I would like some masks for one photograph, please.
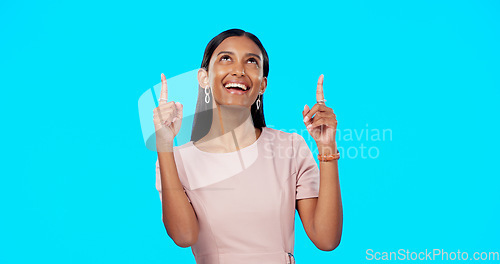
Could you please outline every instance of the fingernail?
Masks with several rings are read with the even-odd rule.
[[[309,117],[307,116],[304,117],[304,122],[307,122],[309,119]]]
[[[310,129],[312,126],[312,124],[310,124],[305,127],[308,129]]]

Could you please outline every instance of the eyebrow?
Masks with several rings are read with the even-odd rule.
[[[260,56],[254,53],[246,53],[247,57],[248,55],[257,57],[260,61],[261,60]],[[218,53],[217,56],[219,56],[221,54],[226,53],[234,55],[234,53],[230,51],[222,51]]]

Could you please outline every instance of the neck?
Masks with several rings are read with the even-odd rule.
[[[218,152],[229,152],[236,151],[250,145],[255,142],[260,134],[260,130],[255,128],[251,114],[250,109],[244,107],[232,105],[218,105],[213,110],[212,124],[209,133],[197,143],[206,144]]]

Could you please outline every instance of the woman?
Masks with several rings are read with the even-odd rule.
[[[268,55],[261,43],[253,34],[237,29],[231,29],[221,33],[210,41],[206,48],[201,67],[198,72],[199,94],[191,141],[179,147],[173,147],[173,140],[179,131],[182,120],[182,104],[168,100],[166,77],[162,74],[162,87],[159,105],[154,111],[158,158],[156,165],[157,188],[162,202],[162,219],[168,234],[179,247],[191,247],[197,263],[296,263],[293,256],[295,208],[297,209],[308,237],[321,250],[330,251],[339,245],[342,229],[342,211],[337,162],[339,157],[335,142],[335,134],[337,123],[333,110],[325,105],[323,95],[323,74],[319,78],[316,95],[318,103],[310,109],[306,104],[302,113],[305,125],[318,146],[320,163],[318,167],[303,137],[295,133],[288,133],[266,127],[263,111],[263,94],[266,90],[269,67]]]

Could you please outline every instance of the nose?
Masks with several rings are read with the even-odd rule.
[[[236,64],[235,65],[233,69],[232,74],[232,75],[237,76],[243,76],[245,75],[244,68],[243,66],[238,63]]]

